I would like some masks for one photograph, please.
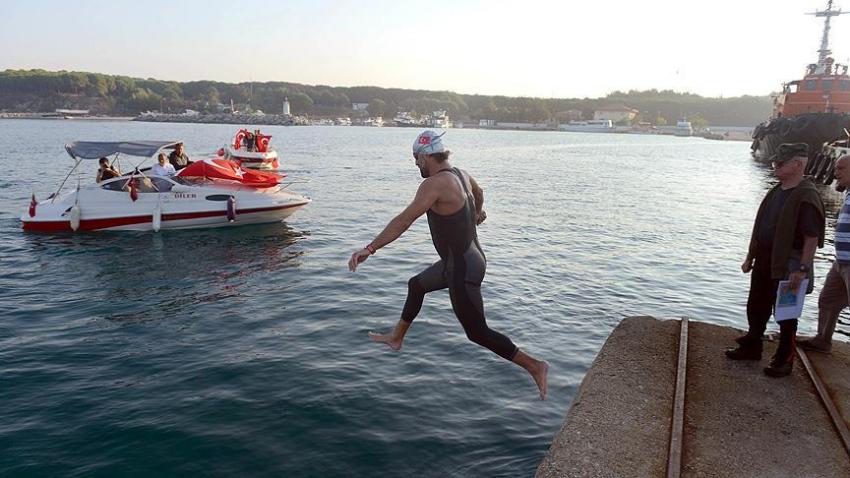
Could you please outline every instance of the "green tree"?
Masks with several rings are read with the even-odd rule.
[[[699,114],[694,114],[689,117],[687,121],[690,121],[691,125],[694,129],[704,129],[709,126],[709,122]]]
[[[289,95],[292,114],[307,114],[311,112],[314,104],[313,99],[307,94],[300,92],[295,92]]]
[[[206,90],[205,101],[212,106],[220,103],[220,95],[218,90],[215,86],[211,86]]]
[[[373,98],[369,103],[368,107],[368,111],[371,116],[384,116],[387,106],[386,102],[378,98]]]

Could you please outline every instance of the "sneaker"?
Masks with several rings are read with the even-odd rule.
[[[775,356],[771,361],[768,367],[764,368],[764,373],[770,377],[779,378],[784,377],[790,375],[793,369],[793,360],[778,360]]]
[[[761,360],[762,352],[761,347],[749,346],[742,345],[733,349],[728,349],[724,352],[728,358],[732,360],[754,360],[756,361]]]
[[[827,353],[831,351],[831,344],[817,337],[812,337],[812,338],[800,340],[797,342],[798,346],[807,351],[813,351],[818,352]]]

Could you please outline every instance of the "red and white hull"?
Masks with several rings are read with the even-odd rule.
[[[269,150],[264,152],[252,151],[248,151],[243,148],[236,149],[231,146],[227,146],[220,151],[220,158],[236,162],[243,168],[270,170],[280,170],[280,165],[278,153],[274,150]]]
[[[36,202],[21,216],[22,226],[25,231],[48,232],[118,230],[150,231],[156,230],[221,227],[279,222],[309,203],[310,199],[277,187],[261,189],[248,187],[229,181],[196,181],[192,184],[180,184],[168,178],[151,176],[152,184],[158,185],[159,189],[137,188],[135,201],[130,193],[122,187],[129,180],[126,176],[61,195],[55,199]]]

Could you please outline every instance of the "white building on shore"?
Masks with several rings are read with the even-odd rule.
[[[630,121],[635,118],[640,111],[621,105],[615,105],[613,106],[604,107],[594,111],[594,120],[609,120],[615,124],[622,121]]]

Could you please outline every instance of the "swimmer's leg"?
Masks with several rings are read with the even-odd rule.
[[[524,368],[532,377],[538,387],[540,399],[545,401],[548,387],[548,373],[549,365],[546,361],[537,359],[525,353],[522,350],[518,349],[512,361]]]
[[[420,311],[425,294],[448,287],[444,274],[444,266],[442,261],[438,261],[416,276],[412,277],[408,283],[408,294],[400,319],[391,333],[387,334],[380,334],[369,332],[369,338],[375,342],[384,343],[394,350],[400,350],[404,337],[412,322]]]
[[[545,401],[548,385],[547,380],[549,366],[547,362],[537,359],[525,353],[515,346],[509,338],[487,326],[483,311],[483,302],[480,291],[480,286],[468,283],[458,283],[449,289],[454,311],[465,331],[468,338],[475,343],[489,349],[498,355],[523,367],[531,376],[538,387],[540,399]]]

